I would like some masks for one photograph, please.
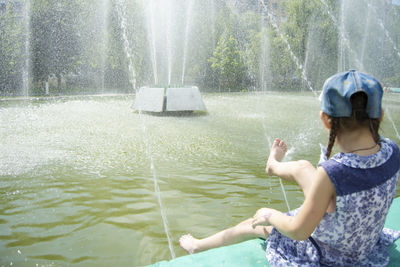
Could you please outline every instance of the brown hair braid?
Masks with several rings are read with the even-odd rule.
[[[370,119],[370,125],[369,123],[370,130],[374,139],[375,142],[378,143],[379,143],[380,139],[379,131],[380,125],[380,120],[378,119]]]
[[[336,137],[339,126],[339,118],[331,117],[330,118],[330,125],[331,127],[329,137],[329,141],[326,152],[326,157],[329,158],[331,154],[332,150]]]

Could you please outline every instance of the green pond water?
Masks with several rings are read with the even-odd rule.
[[[316,165],[320,154],[319,143],[327,144],[327,134],[319,120],[319,102],[312,93],[243,93],[237,94],[204,94],[203,98],[208,110],[208,115],[183,117],[140,115],[131,110],[134,96],[90,96],[23,100],[13,99],[0,99],[0,266],[140,266],[172,258],[162,215],[164,213],[173,251],[178,257],[185,254],[178,244],[179,236],[189,232],[198,237],[203,237],[235,224],[253,215],[258,208],[268,206],[286,211],[287,207],[278,178],[266,176],[264,170],[270,142],[276,137],[282,137],[290,147],[286,160],[307,159]],[[381,133],[400,144],[394,125],[400,128],[400,94],[387,94],[383,100],[388,114],[383,121]],[[304,198],[296,185],[284,182],[290,208],[297,208]],[[155,179],[159,187],[159,194],[154,185]],[[157,197],[162,199],[161,209]]]

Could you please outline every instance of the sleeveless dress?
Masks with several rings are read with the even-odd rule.
[[[375,154],[367,156],[360,156],[349,153],[338,153],[330,159],[319,164],[326,171],[336,190],[336,209],[332,214],[327,212],[309,239],[302,241],[293,240],[283,235],[274,228],[272,232],[266,241],[266,256],[271,266],[379,266],[386,266],[389,262],[389,255],[387,247],[400,237],[400,232],[389,229],[383,227],[390,206],[395,195],[400,172],[400,154],[398,146],[389,139],[381,139],[380,143],[381,147],[380,151]],[[291,216],[295,216],[301,208],[287,213]]]

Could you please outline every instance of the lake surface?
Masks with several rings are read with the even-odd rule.
[[[290,150],[285,160],[307,159],[316,165],[320,155],[319,143],[327,144],[327,132],[319,121],[319,102],[312,93],[270,93],[206,94],[202,96],[209,113],[204,116],[185,116],[181,117],[141,115],[132,110],[134,95],[112,96],[88,96],[33,99],[0,99],[0,266],[139,266],[170,259],[173,253],[180,256],[185,254],[178,244],[179,236],[189,232],[198,237],[203,237],[233,225],[253,215],[258,208],[267,206],[286,211],[287,207],[278,178],[267,176],[264,171],[266,158],[273,138],[280,137],[286,140]],[[400,94],[387,94],[384,99],[387,115],[383,121],[381,134],[400,143],[396,127],[400,127]],[[290,208],[297,208],[303,200],[302,194],[294,184],[283,182]],[[169,248],[167,232],[172,243]]]

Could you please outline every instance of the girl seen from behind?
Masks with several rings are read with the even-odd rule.
[[[383,117],[382,102],[383,91],[380,82],[365,74],[352,70],[347,72],[337,74],[328,79],[325,83],[320,97],[321,107],[320,117],[323,124],[329,131],[329,140],[324,159],[314,168],[312,164],[305,160],[286,162],[281,162],[287,150],[285,142],[279,139],[274,140],[266,166],[266,172],[297,183],[303,191],[305,198],[301,207],[286,214],[274,209],[266,208],[259,209],[253,217],[233,227],[202,239],[197,239],[190,235],[185,235],[180,238],[180,244],[189,254],[213,248],[232,244],[259,237],[266,239],[266,255],[271,266],[386,266],[390,260],[387,247],[400,237],[400,232],[384,228],[385,219],[395,194],[400,172],[400,154],[398,146],[392,141],[379,136],[379,125]],[[329,159],[334,145],[341,151]]]

